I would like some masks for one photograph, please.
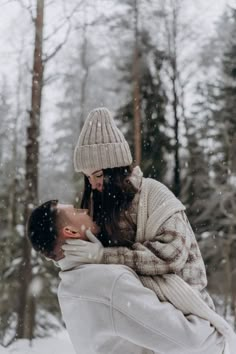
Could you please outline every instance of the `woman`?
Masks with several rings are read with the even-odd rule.
[[[184,211],[186,209],[167,187],[157,181],[150,178],[144,178],[139,167],[132,168],[132,158],[129,146],[122,133],[117,127],[109,111],[105,108],[98,108],[89,113],[83,127],[74,154],[74,161],[75,171],[84,173],[85,187],[81,207],[88,209],[95,222],[100,226],[102,233],[100,240],[104,247],[101,256],[101,247],[97,245],[97,255],[90,242],[71,240],[64,247],[66,257],[78,256],[78,262],[87,263],[122,264],[132,268],[139,276],[143,284],[155,291],[161,301],[170,301],[185,314],[192,313],[209,320],[223,335],[227,336],[231,329],[223,319],[214,312],[214,304],[205,289],[207,284],[205,266],[195,237]]]

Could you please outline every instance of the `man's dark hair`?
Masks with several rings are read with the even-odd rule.
[[[27,234],[33,248],[44,255],[51,258],[50,255],[53,252],[58,234],[57,233],[56,222],[57,208],[56,208],[58,201],[56,200],[50,200],[35,208],[32,212],[29,218],[27,226]]]

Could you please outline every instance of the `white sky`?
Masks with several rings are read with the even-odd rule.
[[[24,38],[24,49],[31,62],[32,50],[31,44],[34,37],[33,29],[29,13],[20,6],[17,0],[13,1],[7,0],[0,0],[0,84],[3,74],[7,77],[11,89],[14,88],[17,75],[17,52],[22,44],[22,38]],[[186,18],[190,19],[191,23],[199,33],[199,37],[213,34],[215,21],[222,12],[227,0],[196,0],[198,1],[187,1],[186,12]],[[58,1],[46,8],[45,15],[46,31],[55,26],[58,18],[61,18],[63,1],[57,0]],[[46,89],[47,93],[44,103],[47,110],[47,123],[53,118],[56,99],[59,94],[52,86],[52,90]],[[111,6],[108,5],[112,3],[108,0],[96,0],[93,5],[99,8],[99,4],[101,4],[101,12],[112,13]],[[190,41],[188,50],[196,50],[196,43]],[[63,35],[63,30],[58,38],[54,40],[60,40]],[[228,0],[231,3],[236,3],[236,0]],[[76,4],[76,1],[72,1],[68,4]],[[32,0],[24,0],[27,4]],[[29,67],[32,65],[29,61]]]
[[[2,74],[13,75],[15,74],[10,69],[15,65],[16,55],[16,48],[19,47],[19,41],[24,32],[26,34],[29,32],[30,18],[26,10],[23,10],[17,1],[13,1],[1,0],[0,3],[0,77]],[[191,23],[203,33],[211,35],[214,29],[214,22],[222,12],[224,7],[227,2],[236,6],[236,0],[198,0],[194,2],[191,0],[191,6],[187,7],[186,15],[191,21]],[[56,6],[51,5],[46,9],[45,16],[45,23],[48,18],[48,22],[53,26],[56,22],[57,16],[60,17],[62,7],[60,4],[56,12]],[[96,0],[96,6],[98,6],[101,1],[104,11],[106,8],[106,12],[110,12],[109,1],[110,0],[103,1]],[[58,0],[58,4],[62,3]],[[103,7],[107,2],[107,6]]]
[[[3,75],[7,77],[9,84],[13,86],[9,88],[14,88],[17,72],[17,52],[22,44],[22,38],[24,38],[24,50],[29,58],[33,54],[28,52],[32,50],[31,44],[34,37],[33,29],[29,13],[20,6],[18,1],[0,0],[0,82]],[[186,3],[191,5],[186,6],[186,18],[190,19],[192,25],[196,28],[199,33],[199,37],[208,34],[209,36],[213,33],[215,21],[222,12],[227,0],[196,0],[198,1],[187,1]],[[63,1],[57,0],[57,2],[47,7],[45,13],[45,17],[46,31],[55,26],[58,18],[61,18]],[[47,121],[53,118],[53,109],[56,98],[59,93],[52,88],[51,91],[47,89],[46,104],[48,113]],[[112,3],[108,0],[95,0],[94,5],[99,8],[99,4],[101,4],[101,12],[106,11],[107,14],[113,11],[108,4]],[[196,46],[195,42],[189,42],[189,49],[194,51]],[[231,3],[236,3],[236,0],[228,0]],[[76,0],[69,3],[76,4]],[[25,1],[25,3],[30,3],[31,0]],[[28,63],[30,68],[32,63]],[[63,30],[60,35],[63,36]]]

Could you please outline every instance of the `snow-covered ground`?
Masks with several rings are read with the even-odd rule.
[[[73,348],[68,335],[66,331],[63,331],[52,337],[37,339],[33,340],[31,346],[28,340],[18,340],[11,345],[7,348],[0,347],[0,354],[56,354],[76,354]]]
[[[70,341],[68,334],[65,330],[52,337],[33,340],[32,344],[30,346],[29,341],[25,340],[18,340],[11,345],[11,346],[7,348],[0,347],[0,354],[56,354],[75,354],[75,352]],[[236,354],[236,347],[234,352],[229,354]]]

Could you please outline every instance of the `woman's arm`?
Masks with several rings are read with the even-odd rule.
[[[121,264],[131,267],[137,274],[146,275],[159,275],[179,272],[184,266],[188,258],[191,245],[191,235],[192,231],[186,216],[182,210],[181,212],[176,213],[165,222],[162,225],[159,229],[157,234],[154,236],[152,241],[145,241],[143,244],[139,243],[135,243],[131,249],[124,247],[119,247],[105,248],[103,256],[102,263],[109,264]]]

